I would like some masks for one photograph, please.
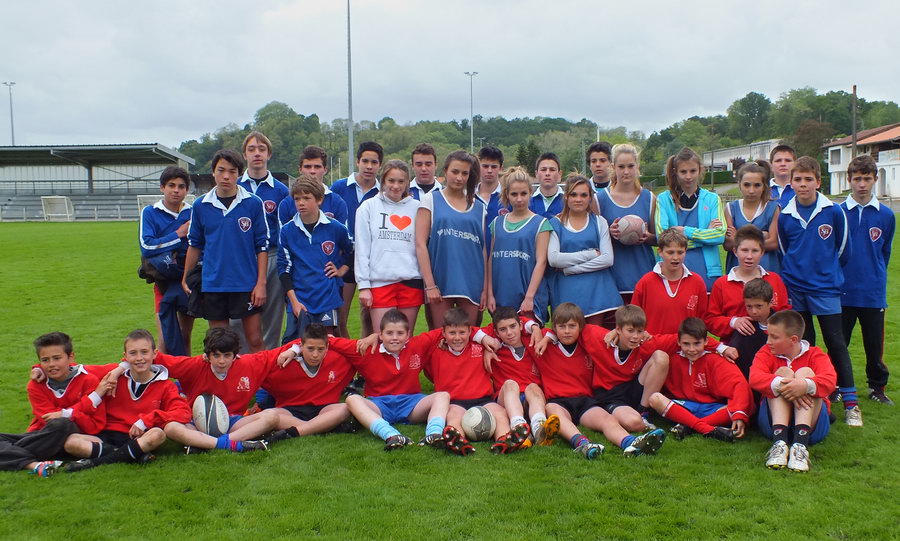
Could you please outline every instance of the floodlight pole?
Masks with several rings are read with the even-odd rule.
[[[347,0],[347,57],[348,79],[348,178],[352,172],[354,160],[354,130],[352,106],[352,75],[351,52],[351,28],[350,5],[350,0]]]
[[[470,80],[470,152],[474,154],[474,117],[473,110],[474,112],[473,103],[473,84],[474,76],[480,73],[476,71],[470,72],[466,71],[468,72],[464,72],[465,75],[469,76]]]
[[[13,111],[12,88],[16,83],[11,81],[12,82],[3,82],[2,84],[8,86],[9,96],[10,118],[11,140],[11,145],[15,146],[14,124]]]

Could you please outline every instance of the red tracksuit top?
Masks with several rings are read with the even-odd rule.
[[[728,275],[719,277],[714,283],[710,294],[707,312],[704,320],[709,331],[727,343],[734,331],[730,324],[732,317],[742,317],[747,315],[743,296],[744,282],[733,278],[733,268]],[[761,278],[771,285],[773,290],[773,311],[781,311],[791,308],[786,288],[778,273],[766,271]]]
[[[442,339],[442,329],[436,329],[410,338],[396,357],[384,350],[383,345],[379,345],[379,352],[373,353],[366,351],[362,356],[356,352],[357,340],[329,337],[329,348],[345,357],[365,379],[365,396],[370,397],[421,393],[421,385],[419,375],[425,365],[428,352]]]
[[[147,429],[157,427],[162,428],[169,422],[189,423],[192,418],[191,408],[179,392],[175,384],[168,380],[168,373],[164,367],[160,367],[161,372],[148,385],[139,398],[132,396],[130,385],[130,370],[118,378],[115,398],[109,395],[104,396],[104,401],[107,407],[107,418],[105,430],[127,433],[138,420],[142,421]],[[111,369],[117,367],[118,364],[107,365]]]
[[[276,407],[295,406],[323,406],[340,402],[342,392],[352,379],[356,371],[345,357],[329,349],[315,374],[310,374],[300,360],[291,361],[283,368],[275,368],[271,370],[262,385],[275,399]]]
[[[579,344],[583,347],[594,362],[594,371],[592,383],[592,387],[608,390],[620,384],[637,378],[646,361],[656,349],[652,340],[646,342],[636,349],[631,351],[624,362],[620,361],[619,354],[620,349],[616,346],[607,346],[604,339],[609,330],[595,324],[586,324],[579,337]]]
[[[578,345],[572,354],[564,350],[562,344],[550,344],[543,355],[537,356],[536,360],[541,376],[544,393],[547,399],[556,398],[588,397],[592,396],[592,385],[594,368],[592,360],[583,347]],[[551,330],[542,328],[542,332],[545,336]]]
[[[458,356],[448,349],[437,347],[432,348],[425,368],[426,374],[434,383],[435,391],[444,391],[450,393],[450,400],[467,400],[485,397],[493,394],[493,387],[490,376],[484,366],[484,347],[470,341]]]
[[[526,348],[522,357],[517,359],[514,350],[501,342],[501,346],[496,353],[498,360],[492,362],[490,375],[495,393],[499,391],[505,381],[513,379],[519,386],[519,393],[524,392],[526,387],[532,383],[541,385],[540,373],[535,362],[535,356],[533,348],[528,347],[531,337],[524,329],[524,325],[527,319],[521,317],[522,327],[522,341]],[[499,339],[492,323],[480,330],[492,338]]]
[[[665,287],[667,280],[655,271],[650,270],[636,283],[631,302],[644,310],[647,318],[646,330],[652,334],[663,334],[676,333],[682,321],[689,317],[703,318],[707,310],[708,299],[705,282],[698,275],[691,273],[683,277],[682,281],[669,282],[669,288]]]
[[[764,397],[771,398],[775,397],[771,387],[777,369],[785,366],[794,371],[804,367],[810,368],[816,376],[811,378],[816,385],[816,390],[812,397],[823,399],[830,413],[830,403],[827,397],[835,390],[837,383],[836,373],[828,355],[816,346],[810,346],[807,341],[801,341],[801,353],[791,361],[788,357],[774,355],[767,346],[760,349],[756,354],[751,365],[749,378],[750,386]]]
[[[106,421],[106,407],[104,403],[95,408],[89,396],[98,386],[99,380],[96,376],[92,375],[81,365],[72,365],[76,371],[76,375],[70,380],[66,388],[60,394],[51,389],[46,381],[39,383],[30,380],[26,388],[34,417],[27,430],[29,432],[39,430],[46,425],[41,415],[62,410],[71,410],[69,417],[78,427],[80,432],[86,434],[96,434],[103,429]]]

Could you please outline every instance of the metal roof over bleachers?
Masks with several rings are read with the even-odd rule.
[[[34,146],[0,146],[0,166],[27,165],[47,165],[75,163],[87,166],[100,163],[132,164],[171,164],[182,161],[194,166],[195,159],[158,143],[138,144],[64,145]]]

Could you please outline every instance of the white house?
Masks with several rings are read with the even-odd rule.
[[[746,161],[754,161],[760,159],[769,160],[769,156],[771,149],[783,142],[779,139],[770,139],[739,146],[717,149],[712,151],[704,152],[702,156],[703,164],[707,169],[724,170],[732,170],[732,160],[740,158]]]
[[[877,197],[900,197],[900,122],[857,132],[857,155],[868,154],[875,158],[878,168],[878,180],[874,192]],[[852,144],[851,137],[846,137],[823,144],[831,180],[830,195],[835,195],[850,189],[847,169],[852,157]]]

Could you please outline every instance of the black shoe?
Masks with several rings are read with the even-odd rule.
[[[714,439],[725,442],[732,443],[736,440],[733,431],[729,428],[720,426],[716,426],[712,431],[704,435],[704,437]]]
[[[345,421],[336,427],[332,432],[335,433],[357,433],[361,426],[355,418],[351,417],[351,418]]]
[[[246,440],[242,442],[242,447],[244,452],[249,451],[264,451],[269,450],[270,443],[265,440]]]
[[[364,389],[365,380],[361,375],[357,374],[357,375],[351,382],[344,390],[343,393],[348,396],[355,394],[363,395]]]
[[[842,401],[843,397],[841,392],[837,388],[829,395],[828,400],[833,404],[835,404]]]
[[[413,441],[406,436],[402,435],[395,435],[388,438],[385,442],[384,451],[391,451],[401,449],[406,446],[412,445]]]
[[[693,433],[693,430],[683,424],[680,423],[673,426],[669,430],[675,440],[680,441],[684,439],[687,436]]]
[[[889,406],[894,406],[894,402],[885,394],[883,386],[879,389],[870,389],[868,396],[869,399]]]
[[[65,465],[64,470],[67,473],[73,473],[96,467],[98,465],[91,459],[81,459],[76,461],[70,462]]]
[[[151,462],[155,461],[156,457],[153,453],[146,453],[134,462],[139,465],[145,465]]]
[[[299,437],[299,433],[295,427],[292,427],[287,429],[274,431],[270,433],[265,437],[265,441],[271,444],[288,439]]]

